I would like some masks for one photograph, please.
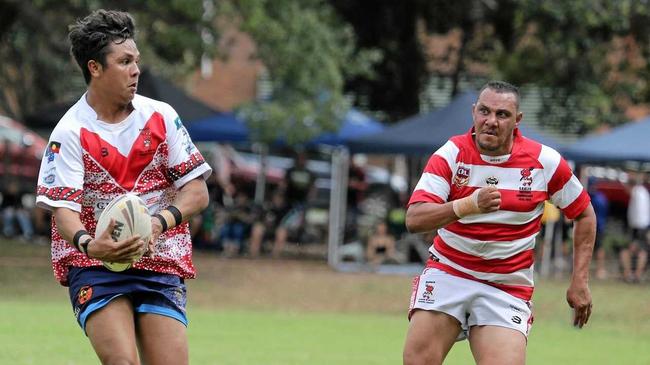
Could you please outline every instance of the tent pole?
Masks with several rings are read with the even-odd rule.
[[[259,167],[258,174],[256,180],[255,193],[254,202],[260,205],[263,204],[265,198],[266,176],[266,166],[268,150],[268,146],[263,143],[258,143],[254,145],[255,150],[259,155]]]
[[[346,147],[337,147],[332,154],[332,162],[331,167],[332,171],[329,214],[328,253],[328,265],[336,269],[340,262],[339,248],[342,243],[345,224],[346,222],[346,211],[347,187],[348,183],[349,153]]]

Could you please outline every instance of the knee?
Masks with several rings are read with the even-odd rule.
[[[405,347],[403,354],[403,365],[435,365],[442,364],[443,358],[442,354],[437,353],[428,351],[424,351],[424,349],[417,349],[410,347]]]
[[[102,365],[140,365],[139,361],[134,361],[129,359],[123,358],[113,358],[115,359],[110,359],[106,361],[102,361]]]
[[[102,357],[101,360],[102,365],[140,365],[139,359],[135,358],[136,359],[127,356],[116,354]]]

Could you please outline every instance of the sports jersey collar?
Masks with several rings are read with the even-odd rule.
[[[515,128],[513,133],[514,137],[512,150],[510,154],[505,156],[509,157],[501,159],[502,156],[494,156],[496,161],[486,161],[487,162],[500,164],[505,162],[509,160],[518,153],[521,148],[521,144],[522,136],[519,128]],[[485,160],[480,152],[477,147],[473,137],[475,133],[474,127],[471,127],[466,135],[468,139],[473,151],[478,155],[478,157],[485,161]]]
[[[136,111],[140,105],[140,97],[136,94],[133,99],[132,103],[134,110],[122,121],[118,123],[107,123],[99,120],[97,114],[93,108],[89,104],[87,100],[87,91],[81,97],[78,103],[78,111],[82,120],[92,122],[98,122],[103,125],[110,129],[117,129],[121,127],[126,124],[125,122],[129,120]]]

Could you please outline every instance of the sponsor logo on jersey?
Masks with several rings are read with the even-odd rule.
[[[485,181],[488,186],[494,186],[498,185],[499,181],[497,177],[493,176],[487,177]]]
[[[470,172],[471,172],[469,168],[463,165],[459,165],[457,169],[453,179],[453,184],[457,186],[456,187],[460,188],[467,185],[469,181]]]
[[[173,300],[177,307],[183,311],[184,313],[185,309],[185,294],[181,288],[174,288],[173,291],[172,296]]]
[[[53,174],[49,174],[51,175],[48,175],[43,178],[43,182],[48,185],[49,185],[53,184],[55,180],[55,175]]]
[[[194,147],[188,132],[187,131],[185,127],[181,124],[180,131],[182,135],[183,140],[182,144],[184,149],[187,154],[191,154],[192,150],[193,151]]]
[[[83,286],[80,290],[78,296],[78,301],[79,305],[82,305],[92,298],[93,290],[91,286]]]
[[[513,305],[509,305],[509,308],[514,311],[520,313],[525,313],[523,309],[520,308]]]
[[[177,130],[181,128],[182,126],[183,128],[183,125],[180,118],[181,117],[177,117],[174,121],[175,125]]]
[[[56,173],[55,175],[56,169],[57,168],[53,167],[43,173],[43,177],[44,176],[42,180],[44,184],[49,185],[51,185],[55,182],[56,178]]]

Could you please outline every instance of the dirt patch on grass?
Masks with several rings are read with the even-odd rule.
[[[353,312],[405,313],[409,302],[411,277],[398,275],[380,275],[369,273],[338,273],[322,262],[291,260],[279,260],[221,259],[198,254],[194,260],[199,272],[199,278],[188,282],[190,300],[194,305],[233,308],[268,310],[283,310]]]
[[[210,252],[195,251],[194,260],[198,275],[197,279],[187,281],[190,306],[213,308],[295,311],[378,313],[406,313],[410,296],[411,277],[400,275],[381,275],[370,273],[342,273],[334,271],[325,262],[312,260],[232,259],[221,258]],[[67,289],[60,286],[54,279],[51,268],[49,247],[32,245],[11,241],[0,243],[0,283],[5,298],[28,298],[57,300],[62,298],[67,300]]]

